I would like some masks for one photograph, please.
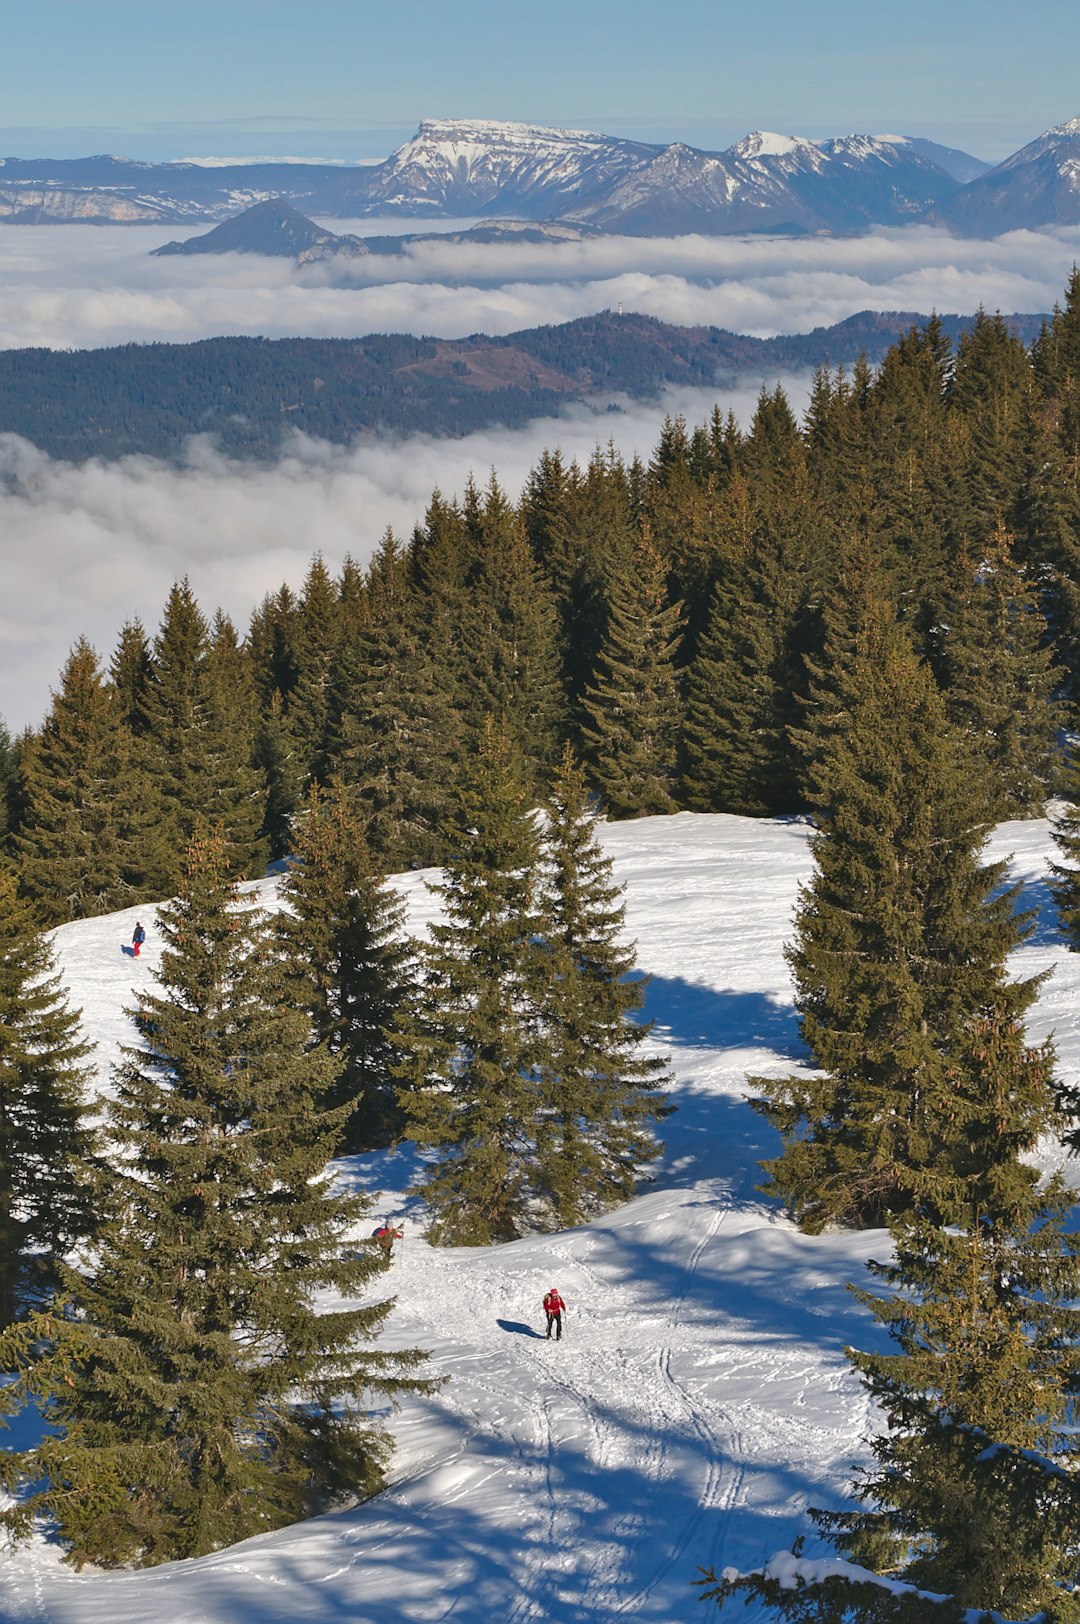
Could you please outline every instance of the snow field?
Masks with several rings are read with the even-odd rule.
[[[885,1244],[883,1234],[803,1236],[754,1190],[774,1138],[745,1100],[747,1074],[779,1072],[804,1061],[783,953],[799,883],[809,877],[808,828],[800,824],[685,814],[606,827],[603,841],[627,890],[627,930],[650,982],[646,1007],[656,1048],[671,1055],[677,1112],[659,1125],[666,1151],[637,1200],[579,1229],[488,1248],[431,1249],[421,1239],[422,1215],[406,1192],[418,1164],[412,1147],[340,1164],[345,1181],[383,1192],[371,1215],[405,1217],[406,1238],[385,1285],[397,1296],[385,1340],[430,1349],[432,1372],[448,1379],[435,1395],[411,1400],[390,1423],[398,1444],[388,1490],[377,1498],[204,1558],[140,1573],[72,1573],[46,1538],[0,1557],[0,1619],[17,1624],[236,1624],[385,1624],[453,1618],[456,1624],[644,1620],[662,1624],[709,1617],[692,1588],[698,1565],[755,1565],[805,1530],[806,1504],[840,1504],[874,1421],[843,1348],[877,1335],[844,1287]],[[132,987],[152,973],[160,953],[151,908],[65,926],[55,934],[63,975],[96,1048],[100,1077],[131,1029],[123,1011]],[[1035,1041],[1054,1030],[1061,1071],[1080,1066],[1080,960],[1065,952],[1046,893],[1049,826],[1040,820],[997,830],[990,855],[1012,854],[1026,905],[1042,908],[1033,940],[1016,955],[1018,974],[1053,969],[1030,1026]],[[568,1303],[562,1343],[544,1340],[540,1298],[554,1282]],[[421,874],[400,879],[417,931],[436,911]],[[149,937],[138,963],[122,953],[139,916]],[[275,881],[253,888],[272,906]]]

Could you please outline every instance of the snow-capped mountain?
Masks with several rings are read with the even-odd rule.
[[[353,174],[356,201],[377,212],[427,213],[447,215],[495,212],[542,220],[558,214],[570,203],[605,195],[622,177],[653,156],[656,147],[588,132],[482,120],[425,120],[414,137],[381,164]]]
[[[1007,230],[1080,223],[1080,116],[1053,127],[980,178],[966,186],[935,214],[943,223],[968,235],[998,234]]]
[[[681,143],[654,145],[589,132],[483,120],[432,119],[381,164],[358,166],[268,162],[208,166],[191,162],[152,165],[104,155],[75,161],[0,159],[0,220],[64,219],[103,222],[224,221],[250,205],[276,198],[322,218],[383,215],[436,220],[461,215],[540,222],[560,220],[637,235],[787,231],[849,233],[922,219],[984,234],[1080,221],[1080,119],[1057,126],[992,171],[972,156],[916,137],[892,135],[851,135],[819,141],[764,131],[753,132],[723,152],[707,152]]]
[[[723,153],[709,154],[675,143],[639,165],[601,199],[563,210],[565,217],[594,221],[608,229],[642,235],[695,231],[710,234],[751,231],[858,231],[871,224],[903,224],[954,193],[958,183],[945,171],[901,141],[879,137],[850,136],[821,143],[760,130],[745,137]]]

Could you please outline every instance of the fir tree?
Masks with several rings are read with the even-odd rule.
[[[1073,951],[1080,950],[1080,754],[1074,744],[1067,758],[1062,774],[1061,790],[1066,803],[1054,823],[1053,838],[1066,862],[1050,865],[1053,876],[1051,887],[1062,927]]]
[[[340,737],[341,777],[356,790],[365,825],[365,838],[374,858],[387,871],[434,864],[442,858],[460,756],[460,711],[451,623],[454,592],[445,600],[437,589],[429,599],[426,588],[410,588],[407,561],[393,535],[387,531],[368,571],[366,616],[341,666]]]
[[[473,778],[462,788],[458,839],[444,866],[444,880],[430,889],[441,899],[446,921],[434,923],[420,951],[422,978],[415,1011],[399,1038],[403,1057],[398,1068],[411,1135],[438,1152],[420,1188],[430,1210],[432,1239],[457,1244],[483,1244],[514,1237],[526,1223],[530,1201],[529,1178],[539,1110],[538,1045],[534,1013],[539,951],[535,938],[538,837],[522,761],[508,738],[490,723],[480,743]]]
[[[545,951],[538,1015],[542,1046],[540,1073],[543,1107],[537,1135],[534,1185],[554,1224],[566,1228],[631,1196],[641,1168],[659,1152],[649,1125],[665,1109],[658,1091],[667,1075],[664,1061],[639,1052],[651,1028],[630,1019],[644,1001],[645,983],[631,978],[635,954],[621,941],[624,916],[621,894],[597,835],[597,815],[589,801],[582,772],[567,749],[548,802],[538,898]]]
[[[286,909],[278,918],[284,946],[297,986],[297,1000],[311,1015],[313,1042],[326,1048],[340,1065],[326,1102],[347,1109],[340,1148],[347,1153],[389,1144],[400,1134],[403,1119],[391,1073],[396,1056],[389,1034],[407,1001],[410,985],[410,952],[403,932],[404,907],[373,869],[353,791],[334,783],[326,792],[313,785],[303,815],[296,820],[293,860],[281,887]]]
[[[255,759],[254,707],[246,663],[230,621],[218,614],[211,632],[186,579],[171,589],[153,651],[153,670],[145,705],[149,736],[147,806],[153,821],[146,837],[147,889],[164,896],[176,890],[181,856],[200,820],[211,816],[222,827],[240,876],[260,875],[265,865],[265,848],[259,838],[265,811],[265,795]]]
[[[3,1396],[9,1413],[32,1395],[41,1401],[51,1430],[37,1447],[3,1462],[3,1483],[30,1490],[2,1519],[13,1532],[25,1531],[37,1509],[49,1511],[75,1563],[142,1564],[198,1555],[297,1519],[317,1506],[378,1489],[388,1445],[385,1431],[364,1411],[367,1393],[390,1397],[417,1385],[411,1374],[419,1354],[380,1352],[369,1346],[385,1318],[389,1302],[318,1312],[315,1294],[328,1289],[352,1300],[362,1294],[379,1262],[349,1245],[367,1199],[334,1193],[325,1165],[339,1135],[342,1115],[319,1106],[334,1081],[335,1063],[323,1047],[312,1046],[309,1019],[294,1007],[268,922],[242,900],[228,876],[224,841],[198,837],[186,854],[182,893],[158,915],[165,946],[158,988],[141,994],[134,1014],[139,1041],[124,1052],[108,1122],[119,1156],[107,1180],[108,1209],[91,1259],[64,1274],[71,1307],[31,1321],[0,1341],[3,1367],[18,1374]]]
[[[80,1034],[78,1015],[67,1007],[49,941],[17,893],[15,874],[0,862],[0,1329],[50,1283],[54,1260],[92,1228],[89,1170],[93,1145],[84,1103],[88,1073],[81,1063],[90,1051]]]
[[[999,817],[1022,817],[1040,814],[1057,777],[1057,689],[1062,673],[1054,664],[1038,594],[1028,572],[1014,562],[1012,538],[999,522],[975,567],[970,557],[962,553],[945,603],[944,630],[937,640],[948,715],[968,740],[974,759],[995,789]]]
[[[105,913],[130,904],[140,891],[142,857],[136,837],[140,815],[141,783],[134,767],[115,695],[102,678],[96,653],[84,639],[78,640],[69,657],[40,735],[22,754],[20,766],[21,827],[15,843],[22,893],[36,904],[42,918],[51,923]]]
[[[1004,866],[979,860],[989,825],[986,799],[947,720],[936,683],[886,609],[869,614],[820,722],[819,755],[811,776],[818,815],[813,879],[801,896],[794,945],[788,950],[804,1036],[819,1072],[760,1082],[764,1097],[758,1108],[782,1132],[784,1152],[766,1165],[771,1185],[806,1229],[816,1231],[832,1220],[867,1225],[911,1206],[913,1183],[949,1153],[945,1129],[950,1117],[949,1059],[971,1021],[996,1010],[1017,1019],[1035,996],[1037,981],[1009,982],[1004,971],[1007,956],[1025,933],[1029,921],[1012,913],[1017,888],[1002,886]]]
[[[609,623],[594,680],[585,697],[583,734],[589,778],[611,816],[620,818],[675,811],[676,752],[681,712],[674,658],[679,639],[681,605],[667,603],[663,561],[646,538],[638,547],[633,566],[615,585]]]
[[[893,1337],[895,1352],[849,1354],[886,1419],[886,1431],[872,1441],[874,1464],[856,1486],[863,1511],[813,1514],[814,1521],[856,1568],[822,1577],[822,1564],[786,1558],[788,1588],[776,1583],[778,1563],[752,1574],[728,1575],[708,1591],[716,1600],[759,1598],[795,1621],[859,1620],[872,1624],[939,1618],[958,1622],[994,1608],[994,1617],[1080,1619],[1074,1580],[1080,1552],[1080,1484],[1071,1427],[1076,1343],[1080,1332],[1080,1247],[1065,1231],[1070,1197],[1060,1179],[1041,1189],[1037,1170],[1020,1160],[1042,1133],[1062,1127],[1049,1051],[1027,1049],[1018,1025],[999,1011],[973,1019],[950,1059],[952,1159],[914,1181],[914,1206],[892,1222],[896,1261],[869,1266],[888,1291],[855,1293]],[[939,1599],[920,1608],[918,1591]]]
[[[476,738],[488,715],[498,716],[513,735],[538,784],[547,783],[555,764],[558,738],[563,730],[563,709],[559,675],[556,616],[549,587],[530,552],[522,526],[493,479],[477,513],[475,528],[479,555],[462,602],[462,625],[458,644],[463,658],[458,687],[464,702],[465,739]]]

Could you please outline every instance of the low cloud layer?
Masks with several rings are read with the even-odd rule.
[[[1025,313],[1052,309],[1080,252],[1080,231],[1018,232],[990,243],[958,240],[922,227],[849,239],[606,239],[561,245],[425,243],[403,257],[297,269],[290,262],[243,256],[151,258],[149,252],[176,231],[124,228],[0,227],[0,346],[90,347],[120,342],[185,341],[226,333],[331,336],[394,330],[451,337],[559,322],[617,305],[678,323],[710,323],[763,336],[828,325],[865,308],[969,313],[979,306]],[[298,587],[316,547],[335,568],[347,553],[366,561],[386,525],[407,536],[435,486],[458,493],[470,469],[484,482],[493,466],[512,496],[545,444],[583,460],[610,435],[625,454],[651,452],[665,408],[701,421],[715,404],[715,392],[702,389],[606,417],[588,413],[450,442],[417,438],[344,450],[302,441],[273,467],[233,464],[200,445],[184,470],[141,459],[78,468],[53,462],[23,442],[0,436],[0,711],[13,728],[39,721],[72,640],[85,633],[107,660],[124,619],[138,615],[152,631],[171,582],[186,572],[205,608],[225,607],[243,628],[255,603],[285,580]],[[722,400],[747,418],[762,379],[753,378]],[[384,222],[338,222],[334,230],[400,229]],[[805,402],[805,379],[784,380],[797,406]]]
[[[1016,232],[989,243],[957,239],[928,228],[882,231],[858,238],[770,239],[684,237],[665,239],[606,238],[558,245],[423,243],[404,255],[295,269],[291,261],[241,255],[152,258],[149,251],[176,231],[59,226],[0,228],[0,346],[91,347],[123,342],[186,341],[221,334],[348,336],[389,330],[458,338],[477,331],[500,334],[547,322],[560,322],[617,305],[679,324],[711,324],[764,336],[831,324],[863,308],[971,313],[979,306],[1025,313],[1051,309],[1080,251],[1080,228],[1048,233]],[[338,222],[334,229],[369,229],[374,223]]]
[[[12,730],[40,722],[72,642],[87,635],[107,663],[125,619],[138,617],[152,633],[171,583],[187,573],[205,612],[222,606],[243,630],[256,603],[284,582],[299,588],[316,549],[336,571],[347,553],[366,563],[388,525],[406,539],[437,485],[447,497],[460,493],[470,470],[483,485],[493,470],[514,499],[543,448],[560,445],[567,457],[586,461],[597,444],[612,440],[626,456],[651,454],[665,412],[682,412],[692,424],[705,419],[716,403],[715,390],[673,391],[660,405],[537,421],[524,430],[491,430],[453,441],[414,437],[394,443],[368,442],[349,450],[297,438],[291,453],[270,467],[228,461],[200,442],[193,445],[189,467],[173,468],[143,457],[77,466],[54,461],[18,437],[0,435],[0,714]],[[760,383],[756,379],[722,397],[745,422],[752,413]],[[809,381],[804,375],[781,380],[799,411],[807,400]]]

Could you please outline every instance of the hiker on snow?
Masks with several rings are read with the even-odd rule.
[[[145,940],[145,931],[141,923],[137,920],[132,939],[133,957],[138,958],[142,944]]]
[[[554,1325],[557,1340],[561,1339],[562,1331],[562,1315],[566,1310],[566,1306],[557,1289],[553,1285],[543,1299],[543,1306],[547,1319],[547,1338],[550,1339]]]
[[[373,1233],[373,1238],[378,1241],[383,1253],[384,1267],[388,1269],[391,1265],[394,1240],[402,1238],[403,1231],[384,1222]]]

